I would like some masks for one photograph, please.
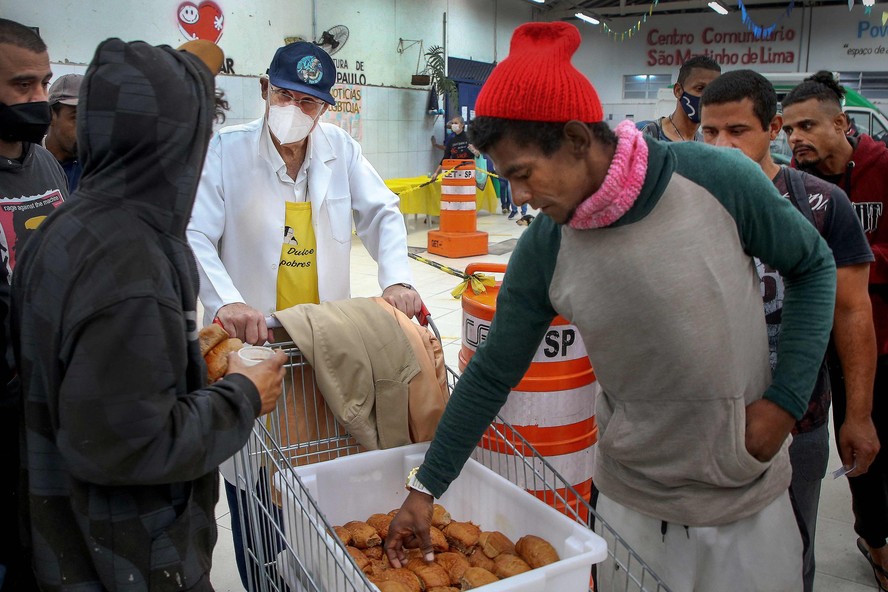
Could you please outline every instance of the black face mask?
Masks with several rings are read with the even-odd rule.
[[[0,103],[0,140],[7,142],[25,142],[36,143],[40,142],[47,131],[51,121],[51,112],[48,102],[34,102],[22,103],[10,106]]]

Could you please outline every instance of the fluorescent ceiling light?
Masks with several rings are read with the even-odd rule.
[[[542,4],[546,3],[545,2],[545,0],[529,0],[535,3]]]
[[[719,14],[724,15],[728,15],[728,10],[723,6],[716,0],[713,0],[708,3],[708,7]]]
[[[593,25],[597,25],[601,22],[599,20],[593,17],[587,15],[581,12],[577,12],[574,16],[579,19]]]

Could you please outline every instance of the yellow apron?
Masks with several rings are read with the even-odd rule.
[[[282,310],[298,304],[311,303],[319,303],[318,286],[317,261],[316,253],[317,249],[316,240],[312,224],[311,202],[286,202],[284,234],[277,280],[277,310]]]

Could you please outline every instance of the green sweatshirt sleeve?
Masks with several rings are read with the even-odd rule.
[[[762,397],[775,403],[798,419],[804,414],[823,358],[833,322],[836,274],[833,256],[828,246],[816,230],[787,199],[783,199],[758,165],[738,151],[729,151],[689,142],[673,148],[677,157],[677,173],[708,189],[722,204],[735,220],[741,241],[747,253],[760,259],[778,271],[784,279],[785,293],[777,361],[771,384]],[[712,150],[719,150],[729,158],[711,158]]]
[[[440,497],[459,473],[483,434],[507,399],[511,389],[518,384],[526,372],[547,329],[556,315],[548,296],[560,242],[560,228],[547,216],[539,215],[519,240],[511,259],[496,301],[496,312],[486,341],[480,346],[457,383],[417,477],[436,497]]]

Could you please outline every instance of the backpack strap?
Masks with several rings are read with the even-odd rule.
[[[810,204],[802,173],[784,165],[782,171],[787,189],[791,200],[795,206],[805,217],[810,223],[816,227],[813,211]]]

